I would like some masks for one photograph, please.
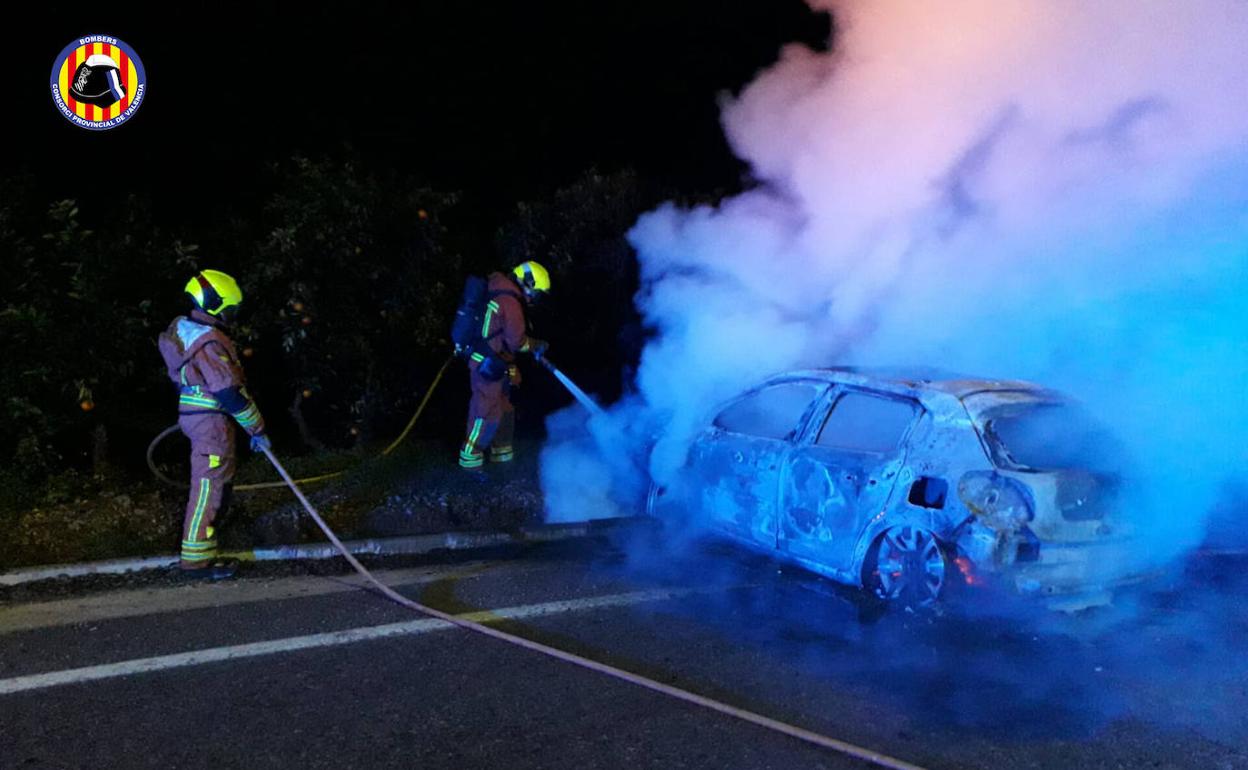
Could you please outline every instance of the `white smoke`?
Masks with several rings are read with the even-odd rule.
[[[757,186],[718,205],[684,209],[669,204],[642,217],[630,234],[643,270],[639,308],[657,336],[644,353],[627,419],[664,427],[650,472],[664,481],[680,466],[689,434],[721,399],[771,373],[791,367],[847,364],[934,366],[976,375],[1033,379],[1080,396],[1125,438],[1133,454],[1142,515],[1167,554],[1192,544],[1223,482],[1243,472],[1248,455],[1248,312],[1240,307],[1248,291],[1248,5],[1241,0],[1192,0],[1182,3],[1123,0],[961,0],[946,2],[809,0],[814,8],[832,12],[836,31],[833,50],[822,54],[794,44],[723,109],[723,127],[737,155],[749,162]],[[549,511],[554,518],[583,518],[589,511],[560,506]]]

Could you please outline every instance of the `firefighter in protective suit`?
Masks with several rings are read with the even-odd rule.
[[[178,316],[160,337],[157,344],[166,363],[168,375],[179,388],[179,427],[191,443],[191,489],[184,520],[180,564],[186,576],[214,579],[232,577],[236,565],[217,560],[217,540],[214,525],[227,506],[235,467],[234,421],[250,436],[253,451],[270,447],[261,414],[246,389],[242,365],[227,332],[242,302],[242,293],[234,278],[217,270],[204,270],[193,277],[184,288],[194,304],[188,316]]]
[[[513,460],[514,410],[510,400],[510,389],[520,383],[519,370],[515,363],[517,354],[527,352],[540,361],[548,343],[526,335],[525,307],[549,292],[551,285],[548,271],[537,262],[527,261],[516,266],[509,274],[495,272],[488,277],[486,303],[481,333],[484,343],[483,348],[469,357],[471,394],[465,440],[459,454],[459,466],[468,470],[481,469],[487,447],[491,462],[505,463]]]

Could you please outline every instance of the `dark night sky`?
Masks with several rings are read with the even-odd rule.
[[[5,170],[31,171],[46,194],[84,199],[132,191],[152,194],[162,218],[193,222],[200,213],[210,218],[221,201],[244,203],[262,163],[298,152],[338,152],[346,143],[377,165],[399,167],[441,188],[466,190],[487,210],[507,211],[516,199],[539,196],[592,164],[606,170],[629,166],[661,184],[690,193],[733,186],[741,174],[718,129],[717,93],[741,87],[791,39],[821,46],[829,34],[828,18],[812,14],[799,0],[732,0],[472,3],[453,0],[427,0],[413,3],[257,4],[245,10],[212,4],[142,14],[123,4],[57,5],[11,33],[17,67],[10,69]],[[108,132],[90,132],[71,125],[54,111],[46,84],[52,60],[66,43],[83,34],[113,34],[136,48],[148,72],[148,99],[132,122]]]

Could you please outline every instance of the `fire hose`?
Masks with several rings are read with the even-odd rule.
[[[662,694],[704,708],[891,770],[924,770],[919,766],[803,728],[654,680],[628,671],[427,606],[404,596],[374,577],[348,550],[319,514],[274,454],[270,448],[263,448],[263,452],[314,522],[358,574],[386,598],[404,607],[455,626]],[[548,364],[552,372],[558,371]]]
[[[450,364],[455,358],[451,356],[443,363],[404,429],[391,443],[377,455],[383,457],[390,455],[407,437],[419,419]],[[159,481],[169,486],[186,489],[188,485],[179,483],[165,475],[159,468],[154,459],[155,449],[169,436],[179,431],[180,427],[175,423],[156,436],[147,448],[146,458],[149,469]],[[285,487],[284,481],[237,485],[232,488],[236,492]],[[312,483],[340,477],[351,469],[343,469],[334,472],[298,479],[297,483]]]
[[[412,416],[399,436],[378,454],[382,457],[388,456],[405,440],[424,411],[434,391],[441,381],[448,367],[455,357],[450,355],[441,366]],[[544,357],[538,361],[595,417],[604,415],[602,408],[568,377]],[[154,460],[155,449],[167,438],[181,430],[176,422],[162,431],[150,443],[146,452],[146,461],[149,469],[159,481],[170,487],[186,489],[189,485],[180,483],[164,474]],[[232,491],[243,492],[284,487],[283,481],[234,485]],[[295,480],[302,484],[324,481],[340,477],[351,469],[343,469],[333,472],[302,478]]]
[[[701,707],[882,767],[898,770],[924,770],[919,766],[803,728],[654,680],[616,667],[556,648],[427,606],[404,596],[375,578],[344,545],[300,489],[299,484],[329,479],[345,474],[345,470],[298,480],[294,480],[269,447],[262,447],[263,452],[281,478],[281,482],[241,485],[235,490],[249,490],[288,486],[302,506],[326,537],[357,573],[384,597],[404,607],[463,629],[479,634]],[[604,416],[604,411],[586,393],[549,361],[543,357],[540,362],[595,417]],[[379,454],[389,455],[407,436],[422,413],[450,363],[453,356],[443,364],[402,433]],[[148,446],[147,459],[149,467],[162,482],[180,486],[160,472],[153,459],[154,448],[165,438],[179,428],[175,424],[163,432]]]
[[[573,396],[583,406],[595,417],[602,417],[605,413],[601,407],[568,377],[544,356],[538,360]]]

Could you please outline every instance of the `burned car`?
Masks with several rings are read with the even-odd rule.
[[[842,368],[792,372],[774,377],[725,404],[689,448],[687,463],[673,483],[650,487],[647,512],[662,518],[684,516],[730,538],[846,584],[860,586],[882,598],[920,606],[931,605],[955,586],[985,584],[1084,606],[1103,602],[1121,581],[1131,536],[1113,508],[1117,479],[1106,461],[1115,455],[1115,440],[1070,398],[1028,382],[911,376],[890,372]]]

